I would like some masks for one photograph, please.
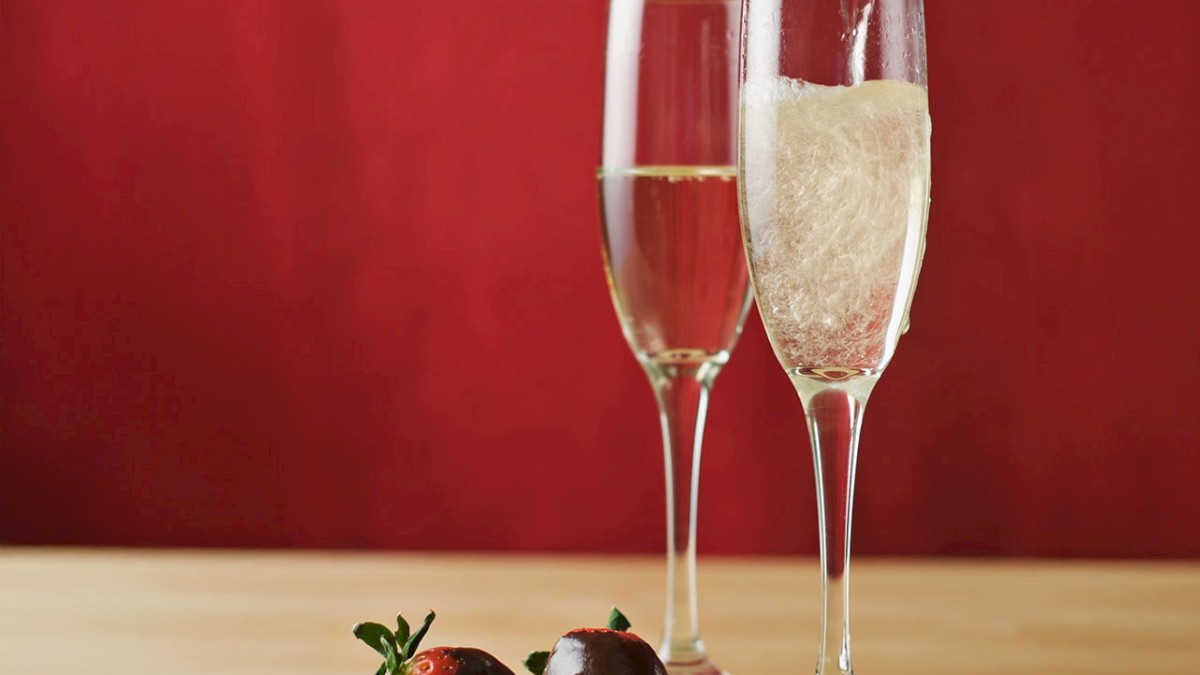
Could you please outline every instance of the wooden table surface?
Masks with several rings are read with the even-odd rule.
[[[440,615],[424,645],[459,644],[486,648],[518,671],[525,652],[550,646],[569,627],[600,624],[614,602],[630,616],[635,630],[655,643],[660,631],[663,566],[656,557],[40,549],[0,547],[0,675],[51,673],[213,675],[306,674],[369,675],[379,663],[371,651],[350,636],[350,627],[359,620],[389,621],[399,608],[415,623],[432,607]],[[852,567],[855,671],[860,675],[1053,673],[1060,675],[1200,674],[1200,562],[1165,563],[858,559]],[[812,559],[702,559],[700,577],[702,631],[714,659],[734,675],[811,673],[815,656],[819,575]]]

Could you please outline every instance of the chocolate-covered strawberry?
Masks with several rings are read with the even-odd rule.
[[[535,675],[667,675],[667,670],[652,647],[635,634],[628,632],[629,622],[619,610],[613,608],[606,628],[580,628],[564,634],[556,643],[550,652],[533,652],[524,661],[526,668]]]
[[[511,670],[490,654],[480,649],[461,647],[436,647],[417,652],[418,647],[436,616],[434,612],[430,611],[417,631],[410,635],[408,622],[401,615],[397,615],[397,628],[395,632],[382,624],[366,622],[355,625],[353,629],[354,635],[380,653],[385,659],[375,675],[515,675]]]

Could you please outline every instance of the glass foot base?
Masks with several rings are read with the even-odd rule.
[[[669,675],[727,675],[729,674],[716,666],[712,661],[705,657],[697,660],[663,660]]]

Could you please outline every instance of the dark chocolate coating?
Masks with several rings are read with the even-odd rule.
[[[603,629],[580,629],[566,634],[557,641],[549,657],[543,675],[666,675],[666,669],[652,647],[632,633]]]
[[[487,652],[475,648],[453,647],[437,647],[421,651],[410,662],[407,671],[409,675],[422,675],[426,673],[454,673],[454,675],[514,675],[513,671]]]

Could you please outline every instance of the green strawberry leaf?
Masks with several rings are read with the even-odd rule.
[[[618,608],[614,606],[611,611],[608,621],[607,626],[609,629],[617,631],[627,631],[631,625],[628,619],[620,612]]]
[[[395,647],[387,641],[383,641],[382,644],[385,651],[385,665],[387,675],[397,675],[399,667],[399,662],[397,658],[397,653]]]
[[[381,655],[386,657],[387,653],[385,645],[390,648],[394,655],[396,648],[396,639],[392,632],[385,626],[372,622],[364,622],[355,625],[352,630],[355,637],[371,647]]]
[[[535,651],[528,654],[522,663],[528,671],[534,675],[542,675],[545,669],[550,653],[547,651]]]
[[[388,675],[387,668],[387,663],[385,662],[380,665],[375,674],[376,675]]]
[[[410,626],[400,613],[398,613],[396,619],[397,625],[397,629],[395,633],[395,645],[402,646],[406,644],[410,636]]]
[[[408,639],[405,643],[401,654],[402,660],[407,660],[415,654],[418,648],[420,641],[424,638],[436,616],[434,611],[430,610],[424,619],[421,626]]]

